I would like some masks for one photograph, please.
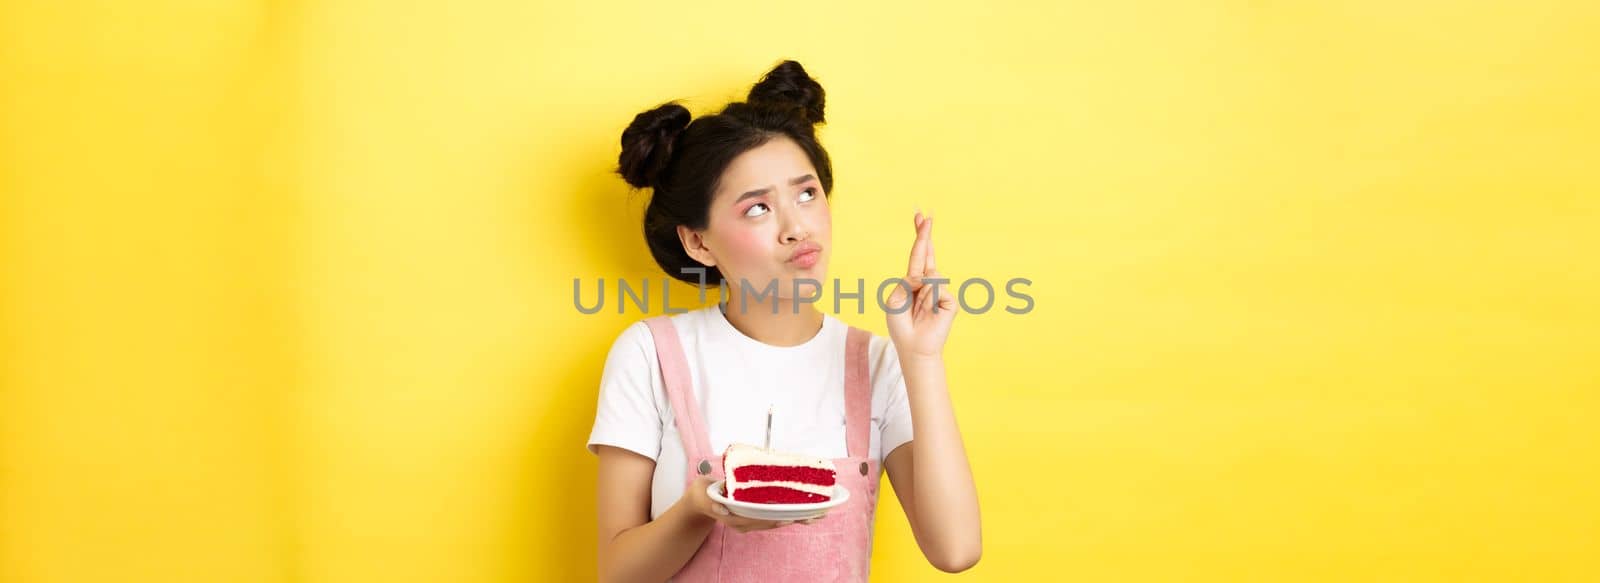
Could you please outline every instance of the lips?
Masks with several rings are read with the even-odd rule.
[[[813,242],[805,242],[798,244],[788,260],[789,263],[795,264],[803,268],[807,268],[815,264],[820,255],[821,246]]]

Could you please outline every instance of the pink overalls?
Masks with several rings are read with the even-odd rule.
[[[834,459],[838,483],[850,489],[850,500],[810,525],[797,524],[743,534],[718,522],[689,562],[671,580],[682,582],[867,582],[879,477],[878,461],[869,457],[871,387],[869,380],[868,346],[871,336],[867,330],[849,327],[845,358],[846,447],[848,457]],[[666,391],[684,447],[687,462],[686,489],[701,474],[723,479],[721,452],[712,451],[687,364],[674,326],[666,315],[645,320],[654,339]]]

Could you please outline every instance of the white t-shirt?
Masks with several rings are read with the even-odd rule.
[[[786,347],[769,345],[748,337],[731,325],[719,306],[715,305],[671,316],[685,356],[713,452],[722,452],[732,441],[760,445],[765,438],[768,406],[773,409],[772,449],[830,458],[846,458],[844,376],[847,324],[826,313],[820,333],[801,345]],[[656,461],[652,485],[651,519],[658,517],[681,497],[687,477],[685,452],[665,390],[651,333],[643,320],[626,327],[611,347],[602,375],[595,420],[587,447],[592,453],[600,443],[626,449]],[[885,455],[913,438],[912,418],[897,354],[888,338],[874,334],[869,343],[868,357],[872,390],[869,456],[878,459],[880,472]]]

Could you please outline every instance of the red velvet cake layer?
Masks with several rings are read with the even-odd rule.
[[[827,486],[835,485],[835,471],[808,467],[792,466],[758,465],[740,466],[734,470],[734,479],[738,482],[794,482]]]
[[[768,486],[740,488],[735,494],[734,499],[742,502],[783,504],[812,503],[827,501],[829,497],[784,487]]]

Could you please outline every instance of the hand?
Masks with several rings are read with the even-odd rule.
[[[771,529],[796,524],[809,525],[823,517],[796,521],[775,521],[749,518],[733,514],[723,505],[717,503],[710,498],[706,491],[710,484],[716,480],[701,475],[693,481],[685,495],[690,497],[691,505],[696,511],[742,533]]]
[[[940,278],[935,263],[931,229],[931,217],[918,212],[914,218],[917,235],[911,250],[906,279],[911,284],[909,294],[904,286],[896,285],[888,301],[887,323],[891,339],[898,353],[903,356],[934,358],[940,357],[956,312],[955,290],[946,283],[939,284],[937,303],[933,297],[934,285],[924,283],[924,278]],[[894,314],[906,304],[908,296],[914,300],[911,308]]]

